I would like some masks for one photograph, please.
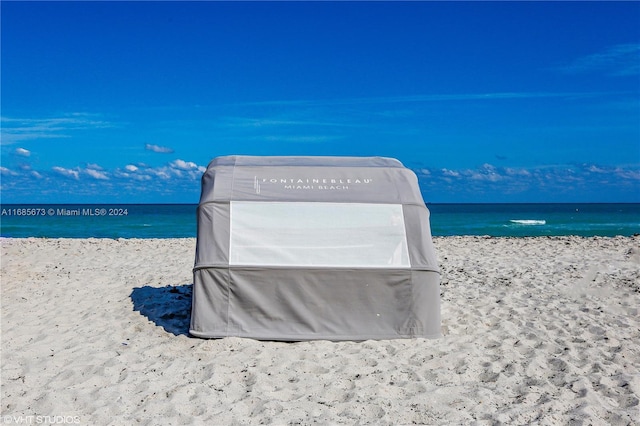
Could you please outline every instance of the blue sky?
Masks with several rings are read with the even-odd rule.
[[[201,174],[212,157],[233,154],[266,155],[342,155],[395,157],[417,172],[426,202],[640,202],[640,2],[53,2],[2,2],[1,6],[1,179],[3,203],[77,202],[82,203],[197,203]]]

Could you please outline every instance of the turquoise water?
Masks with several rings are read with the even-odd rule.
[[[628,236],[640,233],[640,204],[429,204],[433,236],[474,235],[507,236],[517,237],[526,236],[559,236],[568,235],[591,236]],[[0,206],[0,237],[99,238],[176,238],[196,236],[196,204],[84,205],[11,205],[5,204]]]
[[[640,233],[640,204],[433,204],[428,206],[431,212],[432,233],[438,236],[469,235],[512,236],[564,236],[568,235],[589,236],[628,236]]]

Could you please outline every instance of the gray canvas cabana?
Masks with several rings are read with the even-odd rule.
[[[212,160],[202,178],[202,191],[197,213],[198,224],[190,332],[194,336],[208,338],[235,336],[266,340],[357,340],[423,337],[432,339],[441,335],[439,272],[430,232],[429,213],[422,198],[415,174],[395,159],[374,157],[278,157],[226,156]]]

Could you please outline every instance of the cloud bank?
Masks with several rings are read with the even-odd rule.
[[[418,176],[426,202],[488,202],[488,198],[495,199],[495,194],[500,194],[508,202],[619,202],[621,198],[634,202],[640,202],[640,166],[612,167],[593,164],[551,165],[546,166],[526,168],[500,167],[489,164],[484,164],[478,168],[454,170],[443,168],[423,168],[414,170]],[[589,198],[578,199],[574,194],[581,194]]]
[[[640,202],[640,166],[612,167],[594,164],[552,165],[530,168],[501,167],[486,163],[476,168],[455,169],[422,167],[415,169],[426,203],[457,202],[489,202],[499,192],[506,202],[617,202],[621,194],[635,202]],[[1,166],[3,199],[4,203],[102,202],[143,203],[148,202],[197,203],[200,192],[200,180],[206,167],[180,158],[162,165],[153,167],[140,163],[124,165],[108,171],[97,164],[73,167],[55,166],[48,170],[33,170],[29,167],[12,169]],[[576,199],[573,194],[586,194],[589,199]]]

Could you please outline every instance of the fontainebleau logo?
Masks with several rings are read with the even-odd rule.
[[[339,178],[265,178],[254,176],[254,187],[256,194],[260,194],[263,186],[268,185],[272,185],[277,186],[280,190],[289,191],[329,191],[334,190],[343,191],[352,189],[358,186],[371,184],[374,180],[370,178],[347,178],[343,177]]]

